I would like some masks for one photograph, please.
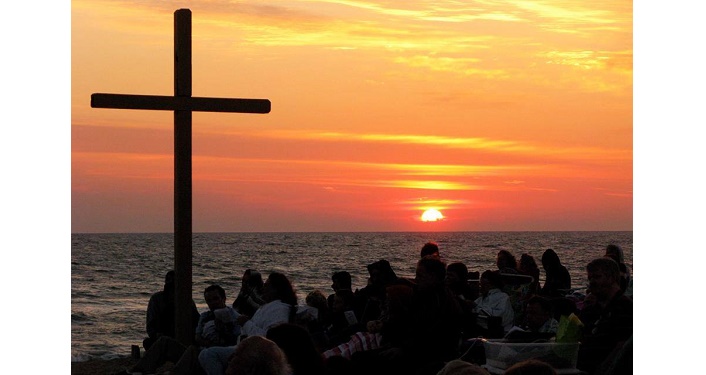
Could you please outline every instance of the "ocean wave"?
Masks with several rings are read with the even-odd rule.
[[[71,316],[71,321],[72,325],[75,324],[91,324],[95,323],[95,319],[88,315],[82,312],[77,312],[79,313],[72,313]]]

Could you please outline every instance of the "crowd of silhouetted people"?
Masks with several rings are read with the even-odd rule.
[[[542,271],[533,256],[521,254],[519,260],[508,250],[498,251],[495,269],[474,272],[463,262],[444,263],[438,244],[429,242],[409,261],[417,263],[414,278],[399,277],[387,260],[381,259],[367,265],[368,279],[366,285],[354,289],[350,272],[344,271],[332,272],[331,292],[316,290],[299,300],[292,281],[284,273],[274,272],[264,275],[254,269],[246,269],[242,276],[242,285],[231,304],[227,302],[225,290],[218,285],[210,285],[203,291],[208,310],[200,314],[192,303],[193,341],[181,342],[174,338],[174,271],[167,272],[163,291],[153,294],[148,303],[146,323],[147,338],[143,341],[144,353],[134,366],[122,373],[158,373],[169,362],[169,374],[245,375],[404,374],[426,375],[489,374],[492,369],[486,366],[482,340],[490,339],[516,343],[551,342],[557,334],[560,320],[573,314],[583,323],[575,373],[611,375],[632,373],[632,279],[621,248],[612,244],[596,251],[596,258],[585,266],[588,284],[585,294],[573,291],[570,275],[556,251],[547,248],[540,260]],[[514,374],[557,374],[557,369],[537,358],[521,362],[495,373]],[[539,282],[543,269],[544,283]]]

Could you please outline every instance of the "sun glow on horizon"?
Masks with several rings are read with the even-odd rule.
[[[424,222],[434,222],[439,221],[444,219],[444,217],[442,213],[436,209],[431,208],[424,211],[424,212],[421,216],[421,220]]]
[[[272,111],[266,115],[193,112],[192,162],[194,231],[253,232],[310,231],[624,230],[632,228],[633,196],[633,8],[630,2],[474,2],[442,1],[372,2],[367,0],[243,1],[189,1],[192,17],[193,97],[266,98],[272,102]],[[133,2],[72,0],[71,5],[71,232],[168,232],[173,230],[173,114],[166,112],[91,108],[91,93],[166,95],[173,92],[174,4],[152,0]],[[608,221],[599,212],[615,212]]]

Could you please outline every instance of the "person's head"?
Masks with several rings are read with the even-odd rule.
[[[273,341],[284,352],[294,374],[319,374],[323,373],[323,358],[318,351],[314,342],[308,331],[303,327],[299,325],[288,323],[281,323],[269,329],[266,334],[266,338]]]
[[[468,278],[468,270],[465,264],[461,262],[455,262],[448,265],[446,271],[446,285],[452,288],[455,288],[467,282]]]
[[[481,274],[480,283],[480,291],[484,296],[492,289],[500,289],[504,286],[500,273],[497,271],[486,270]]]
[[[369,283],[376,287],[383,287],[397,279],[397,277],[390,264],[386,259],[382,259],[378,261],[368,265],[367,267],[370,277]]]
[[[547,249],[543,254],[541,259],[542,265],[545,270],[553,270],[562,265],[556,252],[552,249]]]
[[[264,284],[261,273],[259,271],[252,269],[246,269],[243,275],[242,280],[242,285],[247,287],[251,289],[260,290],[263,288]]]
[[[515,364],[505,370],[504,375],[557,375],[556,370],[550,365],[546,363],[539,360],[533,359],[529,359]]]
[[[425,244],[424,244],[420,252],[420,257],[423,258],[427,256],[430,256],[438,258],[440,257],[439,250],[439,248],[437,244],[433,242],[429,242]]]
[[[606,248],[606,250],[604,256],[609,257],[618,263],[624,263],[624,254],[621,247],[617,245],[613,244],[609,244]]]
[[[535,332],[539,330],[548,320],[552,318],[552,306],[550,301],[543,297],[536,295],[528,299],[525,310],[525,316],[529,329]]]
[[[226,375],[286,375],[290,374],[290,367],[284,352],[276,343],[269,339],[259,336],[249,336],[240,342],[231,356],[226,371]]]
[[[165,284],[175,283],[175,271],[173,270],[171,270],[167,272],[165,276]]]
[[[520,258],[519,264],[520,268],[521,269],[527,271],[534,270],[538,270],[538,267],[534,257],[526,253],[523,253]]]
[[[418,261],[416,269],[416,275],[415,279],[417,286],[420,290],[428,290],[438,288],[444,285],[444,283],[446,276],[446,267],[444,263],[437,258],[431,257],[424,257]]]
[[[207,287],[204,292],[204,298],[209,308],[209,310],[213,311],[217,309],[224,308],[226,307],[225,300],[226,302],[226,294],[224,289],[218,285],[214,284]]]
[[[516,259],[513,254],[506,250],[500,250],[497,255],[496,264],[498,269],[501,270],[509,268],[513,269],[517,269],[517,263]]]
[[[313,307],[318,308],[319,312],[323,314],[325,309],[327,309],[327,297],[319,290],[314,290],[305,296],[305,301],[307,305]]]
[[[603,257],[592,260],[586,267],[587,275],[589,285],[588,288],[599,300],[607,300],[618,290],[620,290],[620,274],[619,265],[612,259],[607,257]]]
[[[175,270],[171,270],[166,273],[165,278],[164,285],[163,289],[166,291],[171,291],[175,289]]]
[[[331,278],[332,280],[332,284],[331,286],[334,291],[335,292],[339,290],[352,290],[352,282],[350,273],[346,271],[338,271],[333,274]]]
[[[297,304],[297,300],[296,293],[290,281],[284,274],[277,272],[271,272],[264,285],[263,292],[263,298],[267,303],[278,299],[287,304],[294,306]]]

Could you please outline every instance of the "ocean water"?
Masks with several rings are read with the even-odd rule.
[[[510,250],[518,259],[523,252],[534,256],[542,272],[541,255],[548,248],[554,248],[572,276],[573,288],[583,290],[586,284],[584,267],[592,259],[603,255],[606,244],[615,243],[623,248],[628,266],[632,269],[632,231],[622,232],[436,232],[346,233],[197,233],[193,235],[193,297],[200,312],[207,309],[202,292],[209,285],[216,282],[226,290],[227,304],[231,304],[240,287],[240,278],[246,268],[258,269],[264,276],[273,271],[283,272],[294,283],[301,305],[308,293],[316,289],[330,295],[330,274],[343,269],[351,273],[354,289],[365,287],[367,280],[366,265],[381,259],[388,259],[398,276],[413,277],[420,250],[425,241],[433,241],[439,244],[442,260],[448,263],[460,261],[466,264],[471,272],[495,269],[495,258],[500,249]],[[150,234],[72,234],[71,271],[71,361],[83,361],[93,358],[107,359],[130,355],[130,345],[140,345],[145,335],[145,312],[151,294],[162,289],[164,275],[173,265],[174,242],[172,233]]]

